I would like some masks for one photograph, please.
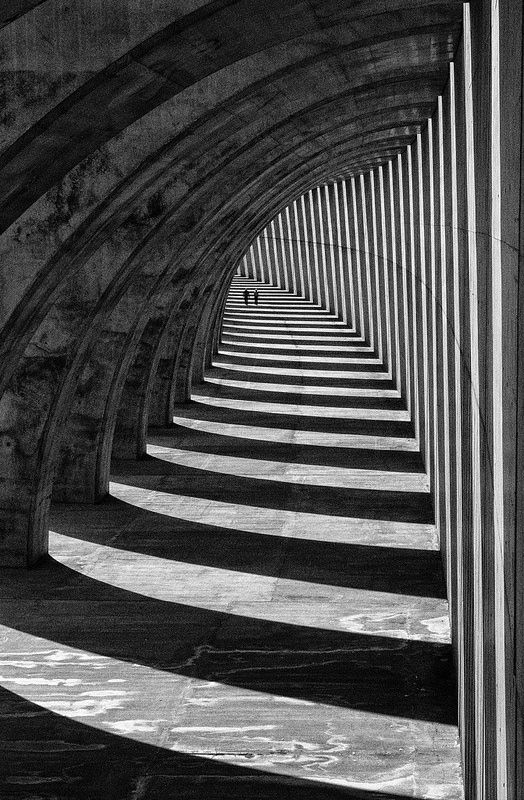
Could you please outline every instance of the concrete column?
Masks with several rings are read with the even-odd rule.
[[[425,278],[426,270],[424,228],[424,203],[421,137],[419,133],[412,149],[412,185],[413,217],[411,221],[413,225],[413,283],[414,295],[413,299],[414,315],[414,330],[417,346],[415,351],[416,361],[418,402],[417,407],[420,449],[427,470],[428,464],[429,436],[427,425],[427,407],[426,403],[427,393],[427,319],[425,302]]]
[[[323,199],[325,218],[325,235],[327,258],[329,280],[332,296],[332,311],[336,317],[341,317],[341,294],[339,282],[339,277],[335,255],[334,240],[334,229],[332,213],[332,205],[330,197],[330,187],[326,184],[323,188]]]
[[[290,211],[290,207],[287,206],[284,213],[284,217],[286,241],[288,265],[290,276],[290,289],[296,296],[297,292],[297,286],[296,261],[294,251],[294,242],[296,238],[296,233],[292,225]]]
[[[334,212],[336,220],[336,258],[338,269],[338,282],[340,289],[340,305],[342,320],[354,327],[354,316],[349,311],[352,300],[352,294],[350,286],[350,281],[352,274],[352,259],[349,236],[347,213],[347,196],[342,195],[343,189],[345,192],[345,183],[339,182],[334,184]],[[345,248],[343,241],[348,241]]]
[[[323,207],[322,189],[318,186],[313,194],[313,200],[315,212],[316,238],[315,237],[318,266],[320,303],[329,311],[332,311],[332,294],[328,280],[327,265],[327,240],[325,228],[325,210]]]
[[[280,261],[278,246],[278,237],[275,220],[272,220],[269,227],[269,236],[272,246],[272,261],[275,280],[275,285],[281,289],[283,286],[283,276],[279,267]]]
[[[457,412],[461,418],[461,438],[456,445],[460,447],[461,475],[461,511],[462,555],[463,567],[461,571],[462,595],[459,600],[463,607],[463,681],[464,709],[463,739],[466,775],[477,793],[482,779],[478,772],[478,754],[482,746],[483,732],[476,721],[483,718],[482,704],[478,705],[477,688],[479,678],[478,671],[482,669],[482,639],[477,639],[479,582],[481,577],[476,570],[480,542],[474,532],[472,497],[473,493],[472,465],[474,460],[474,451],[472,439],[472,394],[469,376],[471,360],[470,275],[473,265],[468,249],[473,240],[468,227],[472,220],[468,204],[468,163],[467,152],[471,153],[471,130],[469,146],[466,131],[466,88],[471,85],[470,69],[466,69],[467,54],[464,46],[459,51],[455,60],[457,176],[458,271],[459,275],[458,296],[461,351],[461,405]],[[476,665],[477,657],[481,662]]]
[[[460,293],[457,172],[455,64],[451,64],[449,82],[443,98],[444,172],[446,235],[447,293],[448,348],[447,365],[448,383],[450,388],[447,399],[449,422],[449,447],[450,469],[449,479],[450,505],[450,523],[452,534],[450,545],[450,564],[446,572],[451,571],[448,594],[451,600],[451,614],[452,636],[455,647],[459,682],[459,719],[462,728],[464,716],[463,601],[462,581],[463,577],[462,513],[462,420],[460,411],[462,402],[460,307],[459,294]]]
[[[225,310],[229,289],[229,284],[226,280],[221,290],[218,294],[215,306],[213,310],[213,318],[210,324],[210,330],[204,344],[203,369],[209,369],[212,365],[213,357],[217,354],[222,332],[223,315]]]
[[[314,294],[313,293],[312,267],[311,262],[311,253],[309,245],[306,198],[304,194],[300,199],[300,211],[301,227],[304,244],[304,263],[306,272],[305,291],[305,295],[308,300],[313,301]]]
[[[313,301],[321,305],[323,298],[320,283],[319,250],[318,246],[319,236],[317,229],[314,196],[313,191],[309,191],[307,198],[308,218],[309,248],[312,273]]]
[[[351,193],[351,184],[349,187],[345,179],[341,183],[343,215],[341,217],[344,232],[341,241],[341,246],[343,249],[341,256],[343,258],[345,282],[348,311],[348,317],[353,328],[357,331],[357,310],[358,304],[356,301],[356,280],[355,276],[356,266],[356,249],[353,240],[354,225],[352,228],[350,216],[351,200],[350,191]]]
[[[173,411],[170,402],[175,370],[176,357],[186,321],[184,316],[177,311],[170,319],[164,337],[159,357],[154,384],[152,390],[149,411],[149,424],[157,426],[167,426],[172,423]]]
[[[438,456],[438,490],[434,501],[438,507],[440,539],[443,552],[451,617],[454,613],[454,600],[452,588],[452,550],[450,454],[451,449],[450,434],[450,396],[452,384],[450,374],[448,300],[448,280],[452,275],[453,263],[448,259],[447,240],[449,236],[449,222],[446,216],[446,195],[451,191],[445,175],[445,159],[449,157],[444,147],[444,98],[439,97],[435,118],[433,148],[434,152],[435,173],[436,279],[438,294],[436,309],[436,370],[434,376],[436,391],[435,404],[437,448]]]
[[[496,675],[506,669],[506,680],[497,682],[497,781],[499,786],[504,778],[504,754],[506,758],[507,800],[516,800],[524,783],[524,536],[524,450],[521,432],[524,421],[524,282],[522,273],[524,261],[524,162],[522,155],[524,132],[523,74],[524,54],[524,16],[522,4],[503,0],[500,4],[492,2],[490,25],[492,61],[491,158],[491,295],[493,326],[491,331],[494,369],[492,378],[493,500],[493,551],[496,640]]]
[[[368,243],[369,250],[371,314],[373,320],[375,349],[380,360],[384,362],[387,357],[385,338],[384,298],[379,261],[379,226],[377,202],[377,195],[375,181],[375,173],[372,169],[368,174],[365,181],[366,193],[366,212],[367,224],[369,232]]]
[[[405,195],[404,209],[405,215],[408,282],[408,317],[410,332],[411,348],[411,367],[410,371],[411,381],[412,411],[416,440],[420,443],[420,437],[421,423],[419,409],[419,362],[418,351],[420,346],[417,331],[417,263],[415,241],[415,202],[413,172],[413,147],[409,146],[406,151],[406,157],[403,164],[404,172],[403,184]]]
[[[401,328],[400,373],[400,383],[399,387],[402,395],[405,399],[407,408],[412,419],[413,411],[411,375],[412,376],[409,292],[408,257],[406,237],[406,215],[404,181],[404,163],[406,159],[405,154],[399,154],[393,169],[393,177],[391,189],[394,200],[394,209],[395,229],[394,244],[396,248],[396,262],[399,285]]]
[[[392,299],[392,313],[393,321],[392,342],[394,351],[393,368],[393,373],[396,385],[407,405],[404,355],[405,351],[405,338],[402,289],[402,264],[400,244],[399,218],[397,210],[399,199],[397,192],[398,182],[396,176],[398,165],[398,158],[389,163],[384,175],[385,189],[387,239],[391,280],[393,286]]]
[[[430,458],[428,464],[431,485],[434,496],[438,496],[438,430],[436,393],[437,373],[436,355],[437,339],[436,319],[437,299],[437,289],[436,272],[437,268],[436,235],[435,172],[433,118],[429,118],[422,136],[424,191],[426,213],[424,234],[426,254],[425,303],[427,322],[427,387],[428,439],[430,446]],[[439,507],[435,502],[436,523],[439,528]]]
[[[398,321],[395,317],[398,298],[395,293],[396,284],[392,270],[392,260],[390,256],[392,252],[390,223],[392,218],[387,200],[387,187],[384,183],[384,169],[380,166],[378,172],[379,207],[380,213],[379,237],[381,248],[380,262],[382,266],[381,273],[381,283],[383,291],[384,303],[385,335],[385,345],[387,352],[387,358],[388,374],[396,380],[396,350],[393,331],[398,332]]]
[[[358,196],[359,198],[359,220],[361,248],[363,260],[363,277],[364,309],[366,331],[368,342],[371,348],[376,348],[376,330],[372,307],[373,299],[371,285],[371,263],[370,240],[370,227],[368,223],[367,202],[367,198],[370,191],[366,192],[366,187],[365,178],[362,173],[359,178]]]
[[[112,446],[113,455],[120,458],[139,459],[146,455],[146,440],[149,417],[150,381],[154,377],[161,354],[160,341],[167,322],[167,314],[152,316],[146,325],[134,358],[126,378],[119,405]]]
[[[263,258],[262,251],[262,241],[259,235],[256,241],[256,255],[258,264],[260,280],[264,282],[268,282],[268,277],[267,272],[266,265]]]
[[[291,245],[290,241],[292,234],[288,224],[288,220],[289,212],[287,206],[279,216],[279,229],[281,237],[281,251],[282,255],[286,289],[291,293],[295,292],[296,284],[294,277]]]
[[[301,223],[299,213],[298,204],[296,200],[293,203],[292,218],[293,216],[293,228],[295,240],[296,265],[297,287],[297,293],[299,297],[304,298],[306,295],[305,278],[305,267],[303,257],[303,232],[301,228]]]
[[[367,296],[366,267],[366,257],[362,208],[361,182],[360,177],[351,179],[355,243],[355,251],[357,260],[358,282],[358,293],[359,297],[358,312],[361,335],[366,340],[367,344],[371,346]]]
[[[377,206],[377,194],[375,182],[375,171],[370,171],[365,182],[366,190],[366,210],[367,224],[369,232],[368,239],[370,273],[369,277],[370,309],[370,315],[373,319],[375,348],[378,358],[386,365],[388,357],[385,335],[385,309],[383,283],[381,274],[379,246],[379,227],[380,223],[378,218],[379,210]]]

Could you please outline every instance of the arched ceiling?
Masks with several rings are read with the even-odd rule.
[[[380,105],[380,135],[363,149],[359,160],[364,167],[383,158],[390,138],[396,142],[396,120],[387,120],[389,109],[394,117],[399,100],[411,122],[403,137],[413,136],[417,121],[427,116],[427,98],[420,98],[421,82],[434,84],[433,100],[446,79],[446,66],[453,54],[461,18],[461,4],[394,0],[390,2],[296,2],[246,0],[235,2],[140,3],[118,0],[100,15],[98,2],[49,0],[43,3],[9,2],[3,13],[8,24],[0,33],[8,100],[2,139],[5,146],[0,162],[2,193],[0,212],[3,229],[14,221],[24,210],[79,162],[161,106],[177,117],[179,106],[209,104],[210,95],[237,80],[239,67],[245,80],[242,90],[260,116],[276,96],[289,117],[307,114],[328,98],[339,96],[349,120],[354,114],[353,92],[367,88],[372,105]],[[381,103],[372,103],[375,90]]]
[[[194,0],[148,3],[126,0],[100,5],[97,0],[46,0],[40,3],[9,2],[3,10],[0,51],[6,102],[0,134],[0,229],[8,231],[1,244],[5,264],[15,259],[21,275],[4,283],[2,317],[33,311],[29,299],[43,301],[39,291],[54,292],[66,269],[69,276],[77,254],[114,232],[128,213],[127,236],[132,222],[148,217],[151,207],[176,216],[171,182],[177,197],[199,198],[193,219],[199,218],[206,193],[216,195],[215,177],[221,172],[220,189],[223,203],[239,195],[248,179],[259,202],[268,206],[259,227],[275,213],[272,202],[283,204],[318,182],[337,178],[381,164],[405,146],[426,120],[444,83],[460,29],[461,3],[396,0],[389,2],[291,2],[247,0],[205,3]],[[134,225],[134,238],[145,232],[146,225]],[[246,227],[247,241],[257,232]]]
[[[76,476],[74,488],[102,485],[112,441],[112,424],[127,371],[153,328],[150,352],[158,353],[177,314],[188,317],[174,326],[184,332],[184,370],[189,374],[195,348],[239,259],[251,241],[280,210],[310,188],[384,163],[406,147],[429,117],[444,86],[461,30],[462,2],[302,0],[179,0],[47,0],[39,3],[10,1],[0,12],[0,62],[5,100],[0,128],[0,388],[0,418],[23,457],[5,480],[4,509],[15,509],[15,523],[6,515],[6,531],[25,530],[44,518],[64,420],[70,420],[63,474]],[[20,475],[29,476],[22,492],[29,523],[20,511]]]

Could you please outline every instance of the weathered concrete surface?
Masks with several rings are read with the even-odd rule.
[[[177,5],[175,10],[155,3],[145,25],[141,4],[119,2],[95,19],[90,6],[49,2],[24,13],[2,30],[6,97],[4,151],[0,161],[2,193],[2,319],[6,322],[0,351],[3,428],[7,444],[3,466],[2,558],[9,563],[32,562],[45,552],[47,506],[56,474],[55,497],[95,500],[107,491],[108,466],[116,415],[129,367],[134,364],[153,308],[169,313],[190,294],[196,303],[179,360],[176,397],[187,396],[192,369],[199,373],[216,307],[215,294],[252,237],[286,200],[338,172],[343,174],[389,157],[410,140],[428,112],[444,80],[459,28],[459,4],[397,4],[386,12],[371,5],[293,4],[222,3]],[[168,318],[158,324],[158,342],[149,344],[152,364]],[[54,32],[56,53],[49,55],[49,29]],[[145,427],[147,397],[138,427]],[[60,457],[60,430],[66,440]]]
[[[26,788],[39,797],[162,800],[169,798],[245,798],[247,790],[258,798],[347,798],[351,800],[396,800],[400,797],[462,799],[462,790],[447,604],[427,481],[409,424],[394,432],[394,421],[406,412],[390,380],[365,379],[358,363],[370,360],[369,350],[355,333],[326,312],[277,289],[247,281],[260,289],[260,307],[244,308],[240,278],[228,296],[220,351],[190,404],[177,407],[176,425],[150,437],[146,462],[115,462],[110,498],[79,513],[76,505],[59,505],[52,511],[51,553],[54,559],[29,572],[9,571],[2,585],[0,629],[9,663],[3,664],[0,714],[9,714],[10,725],[0,769],[0,793],[5,800],[19,798]],[[321,331],[307,351],[298,350],[311,324],[323,326],[357,364],[343,364],[343,377],[334,378],[329,348],[321,365],[306,361],[326,348],[327,335]],[[264,344],[283,372],[273,375],[257,358]],[[248,400],[267,409],[261,413],[240,407]],[[241,371],[217,365],[227,356]],[[388,435],[379,414],[393,422]],[[284,337],[268,329],[284,325]],[[309,406],[325,412],[310,417]],[[276,412],[276,400],[288,413]]]
[[[306,192],[317,198],[317,230],[325,230],[328,203],[346,178],[350,205],[343,225],[352,235],[353,275],[330,276],[320,254],[321,281],[309,291],[314,299],[350,318],[357,334],[386,358],[393,385],[401,390],[410,421],[375,408],[375,427],[401,441],[407,425],[413,424],[432,490],[445,565],[459,675],[460,712],[467,790],[475,800],[515,800],[522,784],[524,665],[522,507],[522,338],[518,320],[522,317],[522,4],[517,0],[489,4],[408,0],[345,2],[168,1],[7,0],[0,9],[0,448],[0,561],[18,567],[37,562],[47,551],[49,498],[93,502],[107,493],[112,448],[126,457],[144,455],[146,423],[167,424],[176,403],[187,400],[216,350],[225,289],[238,263],[261,231],[282,212],[278,235],[291,233],[285,209]],[[212,377],[224,381],[208,399],[242,403],[247,414],[252,381],[238,379],[248,362],[230,342],[228,356]],[[291,430],[283,401],[301,385],[317,415],[337,404],[316,405],[302,366],[259,407],[258,422],[275,416]],[[370,409],[362,397],[346,435],[362,435],[362,413]],[[373,369],[356,370],[352,391],[367,371],[373,391],[382,385]],[[281,374],[277,351],[264,361],[266,377]],[[329,433],[312,423],[308,444]],[[289,260],[281,272],[288,286],[294,274]],[[209,401],[207,424],[217,424],[215,406]],[[293,436],[305,442],[302,416]],[[264,434],[274,442],[276,425],[267,425]],[[325,385],[336,386],[335,369]]]

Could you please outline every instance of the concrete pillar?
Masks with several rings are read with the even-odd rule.
[[[364,318],[365,322],[366,337],[369,344],[372,349],[376,349],[376,327],[373,312],[373,298],[371,284],[371,263],[370,240],[370,227],[368,221],[367,207],[369,191],[366,193],[366,184],[364,175],[360,174],[357,193],[359,201],[358,213],[359,231],[359,236],[361,244],[363,275]]]
[[[404,204],[404,219],[406,230],[406,241],[408,280],[408,319],[410,331],[411,345],[410,349],[411,357],[411,366],[410,373],[411,381],[412,415],[415,431],[415,437],[420,445],[421,433],[421,418],[419,410],[419,385],[420,381],[419,374],[419,357],[418,352],[420,345],[418,336],[417,313],[417,258],[415,242],[415,224],[416,214],[413,169],[413,147],[409,146],[406,150],[406,157],[403,163],[403,186],[405,195]]]
[[[402,396],[405,400],[407,409],[412,417],[411,352],[409,317],[408,271],[405,214],[404,172],[403,163],[406,157],[399,153],[390,173],[390,192],[393,215],[392,230],[392,243],[394,251],[394,268],[397,275],[399,302],[399,329],[400,333],[399,352],[399,375],[398,386]]]
[[[398,158],[390,162],[384,172],[385,196],[385,214],[386,224],[389,272],[391,276],[392,292],[391,304],[392,310],[392,330],[391,334],[393,351],[392,372],[397,387],[407,405],[407,390],[405,376],[405,338],[402,289],[402,268],[401,245],[399,218],[397,210],[399,200],[398,193],[398,181],[396,177],[398,166]]]
[[[307,212],[306,198],[304,194],[300,199],[300,210],[301,228],[304,245],[304,263],[306,272],[305,291],[306,298],[312,302],[314,297],[313,288],[311,254],[308,235]]]
[[[417,369],[418,404],[419,433],[420,449],[427,470],[430,457],[428,418],[428,352],[427,327],[426,284],[426,266],[424,190],[422,159],[422,143],[421,134],[418,134],[417,139],[413,147],[412,158],[413,204],[413,231],[414,251],[413,274],[414,290],[415,334],[418,344],[416,349]]]
[[[322,198],[323,202],[325,219],[324,228],[324,236],[326,257],[328,268],[328,282],[330,286],[332,301],[331,309],[336,317],[341,317],[341,293],[339,283],[339,275],[335,258],[334,235],[334,230],[331,204],[330,187],[326,184],[323,188],[323,194]]]
[[[304,242],[303,244],[304,233],[301,226],[301,221],[299,211],[298,201],[294,200],[292,208],[292,225],[294,233],[294,248],[296,268],[297,291],[298,297],[305,298],[307,290],[306,283],[306,276],[304,260],[303,256],[304,252]]]
[[[453,382],[449,379],[452,368],[449,348],[451,325],[448,308],[448,283],[452,280],[453,262],[449,255],[447,244],[450,234],[450,222],[447,216],[446,196],[451,190],[445,171],[445,162],[449,155],[445,148],[445,123],[449,123],[444,114],[444,100],[441,95],[438,100],[434,131],[435,195],[436,274],[436,282],[438,293],[436,308],[436,366],[434,376],[436,391],[434,412],[436,423],[435,435],[437,439],[438,465],[438,487],[435,491],[435,503],[438,508],[439,530],[446,574],[451,618],[454,614],[454,597],[452,571],[453,547],[452,543],[453,533],[451,514],[451,428],[450,408]]]
[[[338,182],[334,184],[334,204],[333,211],[336,222],[336,245],[335,256],[338,272],[338,281],[340,296],[340,307],[342,319],[353,327],[354,323],[354,315],[350,312],[353,293],[350,284],[352,273],[352,258],[347,213],[347,195],[342,195],[345,188],[345,183]]]
[[[358,304],[356,300],[356,290],[357,286],[356,269],[356,247],[353,240],[354,224],[352,227],[350,214],[351,202],[351,185],[348,186],[347,181],[341,181],[342,205],[343,212],[341,215],[342,228],[343,232],[341,240],[341,246],[342,248],[341,257],[343,261],[344,269],[345,286],[348,309],[348,316],[353,329],[357,330],[357,312]]]
[[[435,172],[433,118],[429,118],[422,135],[422,152],[423,190],[425,212],[424,225],[424,243],[426,255],[425,263],[426,267],[423,299],[427,323],[427,395],[426,400],[429,453],[428,468],[432,491],[438,496],[438,486],[437,469],[438,455],[436,385],[436,360],[437,332],[436,325],[437,291],[436,272],[437,268],[436,233],[436,220],[435,186],[436,181]],[[439,525],[438,504],[435,504],[436,524]]]
[[[366,192],[366,216],[368,229],[369,267],[370,271],[369,275],[370,315],[373,319],[375,351],[378,357],[383,363],[387,363],[388,354],[385,333],[385,301],[382,274],[380,263],[379,230],[380,222],[378,217],[379,211],[377,200],[377,190],[374,171],[370,171],[365,182]]]
[[[166,329],[160,351],[149,407],[149,424],[156,426],[168,426],[172,424],[173,408],[171,403],[175,374],[176,359],[186,322],[186,315],[177,311],[171,316]],[[241,262],[243,268],[245,261]]]
[[[398,305],[398,298],[395,293],[396,284],[392,270],[392,260],[390,256],[392,252],[390,227],[391,217],[387,200],[387,186],[384,181],[384,170],[382,166],[378,169],[379,226],[380,258],[382,295],[384,299],[384,339],[387,356],[387,364],[388,374],[396,380],[396,350],[393,330],[398,331],[398,322],[395,318],[395,300]]]

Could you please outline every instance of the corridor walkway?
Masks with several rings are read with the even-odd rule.
[[[410,798],[457,800],[462,797],[447,605],[428,487],[404,406],[381,364],[357,334],[325,311],[280,289],[236,277],[228,297],[219,352],[203,384],[194,389],[192,403],[177,409],[174,428],[154,432],[147,461],[115,463],[110,497],[98,506],[57,506],[53,511],[50,560],[31,572],[9,571],[2,588],[1,715],[9,719],[11,740],[0,767],[0,797],[117,800],[288,798],[391,800]],[[244,306],[244,287],[259,288],[260,306]]]

